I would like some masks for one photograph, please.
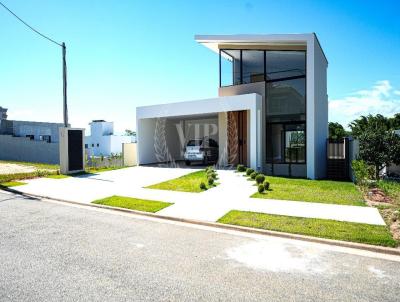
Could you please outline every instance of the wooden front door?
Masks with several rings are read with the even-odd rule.
[[[233,165],[242,164],[247,165],[247,111],[232,111],[228,113],[228,132],[227,130],[228,138],[228,162]]]

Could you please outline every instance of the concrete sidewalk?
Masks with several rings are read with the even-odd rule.
[[[376,208],[318,203],[249,198],[256,190],[253,182],[233,171],[222,170],[218,171],[220,185],[216,187],[201,193],[191,193],[149,189],[143,187],[181,176],[197,169],[190,169],[145,167],[134,167],[86,176],[65,178],[66,179],[49,179],[45,178],[29,180],[27,185],[14,188],[22,192],[58,199],[84,203],[89,203],[94,200],[114,195],[126,196],[174,203],[173,205],[158,212],[158,214],[166,216],[215,222],[230,210],[239,210],[301,217],[318,218],[381,225],[386,225]]]

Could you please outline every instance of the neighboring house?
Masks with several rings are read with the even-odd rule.
[[[51,163],[55,164],[59,163],[59,128],[63,127],[63,123],[52,123],[25,121],[7,120],[7,109],[0,107],[0,159],[7,160],[13,160],[33,162]]]
[[[0,124],[2,120],[6,120],[7,118],[7,110],[9,110],[0,106]]]
[[[134,137],[128,136],[114,135],[114,126],[113,122],[107,122],[103,120],[94,120],[89,124],[91,131],[91,135],[85,137],[85,148],[88,155],[93,156],[110,156],[112,152],[113,154],[117,154],[122,152],[122,143],[128,143],[135,142]]]
[[[219,55],[219,80],[218,97],[209,99],[149,106],[137,107],[136,112],[138,148],[138,164],[147,164],[182,160],[184,146],[188,140],[212,135],[219,144],[219,165],[237,164],[241,163],[270,175],[277,175],[314,178],[322,178],[326,176],[326,141],[328,134],[327,60],[315,34],[306,34],[236,35],[203,35],[195,36],[195,40]],[[214,72],[215,66],[209,71]]]

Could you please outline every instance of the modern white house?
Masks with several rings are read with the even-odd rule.
[[[215,66],[213,70],[219,70],[218,96],[211,99],[138,107],[136,113],[138,149],[138,161],[139,165],[181,161],[186,142],[192,139],[200,139],[205,136],[213,136],[219,144],[219,166],[234,165],[240,163],[270,175],[305,177],[313,179],[326,177],[326,142],[328,134],[327,60],[315,33],[305,34],[231,35],[197,35],[194,40],[216,53],[219,57],[219,67]]]
[[[134,137],[130,136],[114,135],[114,123],[101,120],[93,120],[90,124],[90,135],[85,137],[85,150],[89,156],[110,156],[112,152],[114,154],[118,154],[122,152],[122,144],[134,142]]]

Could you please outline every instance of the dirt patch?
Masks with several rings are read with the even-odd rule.
[[[33,172],[37,170],[35,167],[31,166],[27,166],[15,164],[7,163],[8,164],[2,163],[0,163],[0,174],[11,174],[24,173],[28,173]]]
[[[372,207],[377,207],[386,224],[388,225],[391,232],[395,240],[400,241],[400,210],[396,204],[395,200],[385,194],[384,191],[378,188],[373,188],[364,193],[364,198],[368,205]]]
[[[389,227],[394,239],[400,241],[400,210],[392,207],[387,207],[389,208],[385,208],[379,209],[379,210],[386,223]]]
[[[393,200],[382,191],[381,189],[377,188],[373,188],[367,192],[366,197],[365,195],[366,200],[371,202],[380,204],[384,203],[389,204],[393,204]]]

